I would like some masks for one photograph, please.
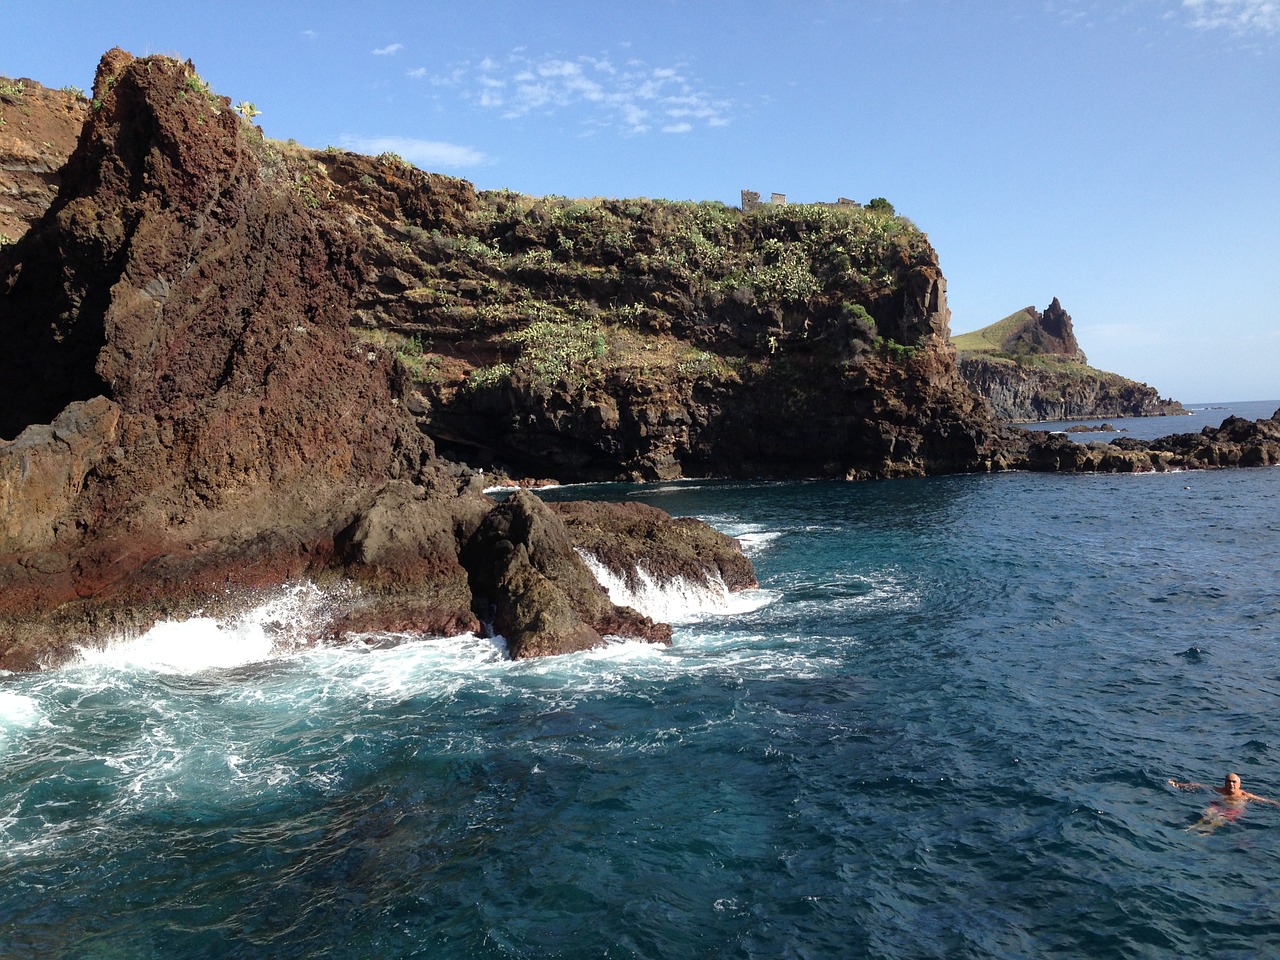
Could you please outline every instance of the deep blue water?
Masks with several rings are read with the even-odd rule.
[[[1226,417],[1234,415],[1250,420],[1269,418],[1280,409],[1280,401],[1249,401],[1245,402],[1187,404],[1185,415],[1153,417],[1112,417],[1081,420],[1049,421],[1020,424],[1025,429],[1043,431],[1056,431],[1079,425],[1095,426],[1110,424],[1114,431],[1087,431],[1073,434],[1073,439],[1086,443],[1092,440],[1110,441],[1125,435],[1139,439],[1153,439],[1173,434],[1196,433],[1206,426],[1218,427]]]
[[[746,536],[764,588],[746,611],[682,623],[670,649],[627,643],[587,655],[511,664],[490,642],[461,638],[271,654],[254,624],[187,624],[53,674],[0,677],[0,957],[139,958],[1255,957],[1280,954],[1280,810],[1252,803],[1242,818],[1208,834],[1186,831],[1211,795],[1173,791],[1167,777],[1213,782],[1235,769],[1251,792],[1280,797],[1280,471],[1271,469],[1136,476],[980,476],[868,483],[701,483],[559,490],[550,496],[634,497]],[[316,598],[301,590],[280,608],[302,618]]]

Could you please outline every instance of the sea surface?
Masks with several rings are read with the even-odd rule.
[[[487,639],[368,638],[341,648],[281,650],[272,624],[314,617],[325,598],[302,584],[234,623],[171,623],[44,675],[0,675],[0,958],[987,958],[1256,957],[1280,955],[1280,808],[1252,803],[1238,820],[1193,828],[1213,794],[1173,790],[1167,778],[1214,783],[1236,770],[1248,791],[1280,799],[1280,469],[1132,476],[969,476],[867,483],[698,483],[556,489],[546,496],[639,499],[743,537],[763,587],[734,596],[655,588],[641,602],[678,621],[671,647],[622,642],[589,654],[514,663]]]
[[[1085,444],[1093,440],[1109,441],[1124,436],[1149,440],[1174,434],[1197,433],[1206,426],[1217,428],[1227,416],[1237,416],[1249,420],[1269,418],[1280,409],[1279,401],[1249,401],[1241,402],[1185,404],[1186,414],[1175,416],[1141,417],[1113,417],[1081,420],[1047,421],[1019,424],[1024,429],[1046,431],[1063,431],[1070,427],[1110,425],[1112,430],[1074,431],[1071,438]]]

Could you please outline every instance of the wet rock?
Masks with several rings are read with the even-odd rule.
[[[758,587],[753,567],[736,540],[693,518],[674,518],[659,509],[640,503],[565,502],[548,505],[563,522],[575,546],[588,554],[633,588],[639,585],[638,575],[641,570],[659,584],[678,580],[697,585],[723,583],[731,592]]]
[[[490,512],[463,549],[461,559],[468,571],[477,615],[506,639],[513,658],[569,653],[600,646],[606,634],[664,642],[670,641],[670,627],[652,621],[629,608],[615,606],[575,551],[565,525],[548,506],[530,492],[520,490]]]

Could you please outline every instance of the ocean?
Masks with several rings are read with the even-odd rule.
[[[544,496],[641,500],[740,536],[756,565],[762,588],[740,595],[655,588],[637,601],[678,622],[670,648],[623,641],[588,654],[513,663],[488,639],[369,637],[342,647],[279,649],[269,624],[315,616],[325,597],[301,584],[233,623],[169,623],[48,674],[0,676],[0,958],[1003,958],[1254,957],[1280,954],[1280,808],[1251,802],[1240,817],[1199,822],[1214,794],[1174,790],[1168,778],[1214,784],[1235,770],[1249,792],[1280,797],[1280,470],[1263,469],[1145,475],[994,475],[857,483],[691,482],[556,488]]]

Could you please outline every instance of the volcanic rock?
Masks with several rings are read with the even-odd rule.
[[[995,416],[1006,423],[1126,416],[1174,415],[1184,412],[1181,403],[1161,398],[1153,388],[1118,375],[1090,367],[1073,331],[1072,319],[1056,297],[1042,314],[1031,306],[980,330],[954,337],[961,375],[973,390],[988,401]]]
[[[469,572],[476,613],[506,639],[512,658],[574,652],[602,645],[602,633],[669,643],[670,627],[656,624],[630,608],[615,606],[576,552],[566,527],[548,506],[529,491],[519,490],[487,516],[461,552],[461,561]]]

